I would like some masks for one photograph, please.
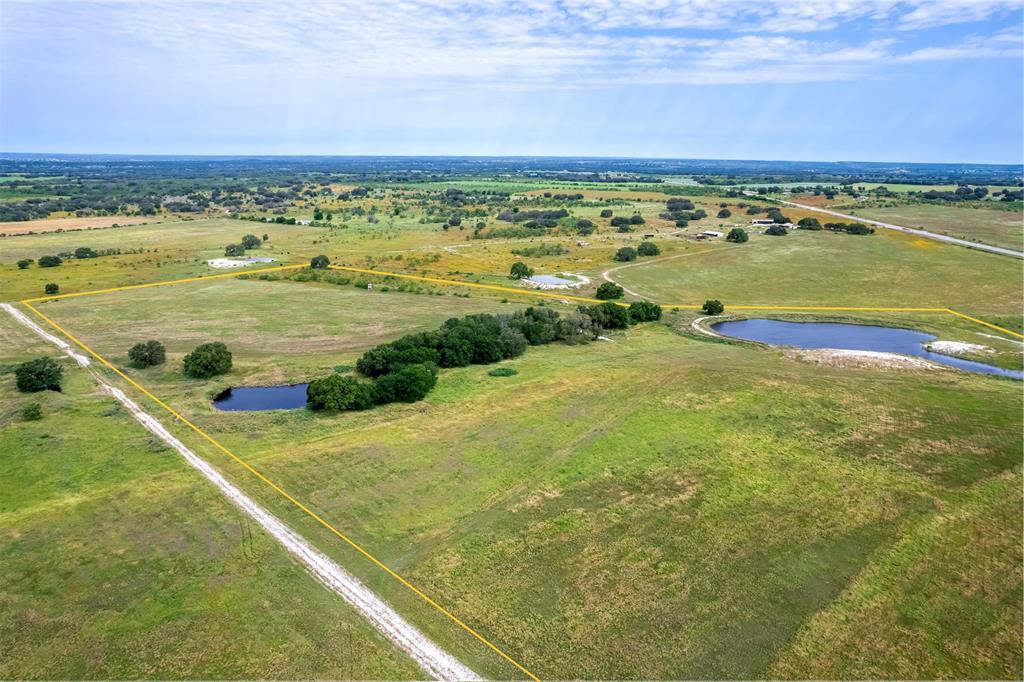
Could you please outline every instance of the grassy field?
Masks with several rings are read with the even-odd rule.
[[[862,217],[903,226],[920,228],[959,238],[1020,250],[1024,249],[1024,216],[1018,211],[1000,210],[994,207],[974,208],[925,204],[908,204],[894,207],[848,207],[835,209]]]
[[[134,373],[167,400],[544,678],[732,678],[773,676],[1006,677],[1020,668],[1020,522],[1021,398],[1016,382],[965,374],[830,368],[804,364],[772,350],[693,337],[682,313],[590,346],[532,348],[514,364],[517,377],[491,378],[483,366],[443,371],[437,389],[424,402],[329,417],[305,412],[219,413],[208,403],[215,386],[180,379],[175,355],[208,330],[236,350],[236,368],[223,382],[292,381],[353,358],[359,349],[461,312],[450,304],[495,311],[504,307],[497,299],[420,296],[295,283],[247,281],[165,288],[46,304],[44,310],[118,361],[133,335],[166,339],[173,353],[167,366]],[[397,585],[226,459],[205,448],[203,452],[259,499],[369,582],[426,631],[484,674],[506,678],[514,672],[460,635]],[[257,314],[270,306],[275,299],[289,319],[272,324]]]
[[[931,307],[952,307],[967,313],[998,319],[1019,328],[1022,294],[1021,261],[1007,257],[982,253],[882,229],[871,237],[797,230],[782,238],[755,234],[746,245],[720,244],[698,257],[659,261],[619,270],[614,276],[623,285],[658,301],[701,302],[712,297],[733,304]]]
[[[322,588],[299,565],[171,451],[151,436],[111,399],[98,394],[90,374],[65,362],[65,391],[26,395],[16,393],[10,364],[41,355],[54,355],[54,350],[4,314],[0,318],[0,578],[0,677],[29,679],[124,678],[418,678],[418,668],[336,597]],[[41,421],[23,422],[19,415],[22,404],[42,403],[45,415]]]

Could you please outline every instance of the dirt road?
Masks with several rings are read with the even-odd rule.
[[[256,521],[284,548],[301,562],[312,576],[358,611],[382,634],[418,663],[426,675],[438,680],[482,680],[473,671],[434,643],[356,578],[331,559],[317,550],[300,535],[237,488],[210,464],[198,456],[173,435],[155,418],[147,413],[121,390],[106,383],[101,374],[92,367],[89,358],[76,352],[68,343],[47,332],[13,305],[4,303],[0,306],[22,324],[69,355],[81,367],[91,372],[99,385],[100,390],[120,402],[141,425],[180,454],[185,461],[219,489],[232,503]]]
[[[781,204],[825,214],[849,220],[873,225],[912,234],[923,237],[987,252],[1019,258],[1024,258],[1024,252],[1017,251],[1010,249],[966,240],[935,233],[917,228],[913,228],[882,222],[842,213],[819,207],[782,200],[776,200]]]

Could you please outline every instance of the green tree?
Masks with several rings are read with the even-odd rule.
[[[660,254],[660,249],[654,242],[645,241],[640,244],[637,249],[638,256],[656,256]]]
[[[785,236],[789,233],[787,230],[782,224],[776,223],[771,225],[766,229],[765,234],[773,236]]]
[[[660,305],[647,301],[636,301],[630,305],[628,310],[630,318],[635,322],[642,322],[655,321],[660,319],[662,315],[662,310]]]
[[[718,300],[707,300],[702,307],[703,312],[708,315],[718,315],[724,313],[724,305]]]
[[[433,365],[423,364],[401,365],[393,371],[376,379],[374,385],[374,391],[377,403],[381,404],[393,402],[415,402],[425,397],[437,382],[437,368]]]
[[[44,287],[44,293],[47,295],[55,295],[59,293],[59,285],[56,283],[47,283]]]
[[[251,234],[247,234],[242,237],[241,244],[244,249],[258,249],[262,244],[262,240],[258,236]]]
[[[743,243],[749,241],[749,234],[742,228],[735,227],[731,229],[726,238],[727,241],[737,243]]]
[[[310,264],[310,268],[315,269],[327,269],[330,261],[326,255],[319,255],[312,258]]]
[[[638,253],[637,250],[631,247],[623,247],[618,250],[614,256],[614,260],[622,262],[636,261]]]
[[[61,391],[62,367],[54,359],[47,357],[43,357],[20,364],[15,371],[17,389],[22,392],[35,392],[46,390]]]
[[[610,209],[603,209],[600,213],[600,217],[603,218],[611,218],[613,215],[613,211]]]
[[[230,244],[225,247],[225,257],[237,257],[244,256],[245,252],[245,248],[240,244]]]
[[[74,253],[74,257],[77,259],[82,259],[95,258],[99,256],[92,248],[88,247],[77,247]]]
[[[603,329],[625,329],[631,321],[627,307],[611,302],[607,302],[593,306],[580,306],[580,312],[590,317],[594,326]]]
[[[17,261],[17,267],[20,269],[26,269],[32,264],[33,260],[31,259],[22,259]]]
[[[312,380],[307,387],[307,406],[314,410],[356,410],[367,409],[373,405],[372,386],[366,382],[361,382],[354,378],[337,374],[333,374],[324,378]]]
[[[165,363],[165,347],[161,342],[154,340],[150,340],[136,344],[129,349],[128,354],[129,359],[132,365],[137,368],[144,368]]]
[[[59,256],[51,255],[39,257],[38,264],[41,267],[53,267],[61,265],[62,260]]]
[[[524,279],[532,277],[534,273],[534,270],[521,261],[517,261],[511,266],[510,273],[510,279]]]
[[[43,415],[42,406],[38,403],[30,403],[23,406],[21,410],[21,418],[25,421],[34,421],[42,419]]]
[[[720,219],[725,219],[730,218],[732,214],[730,210],[726,208],[723,208],[718,212],[717,217]]]
[[[232,354],[222,342],[213,342],[199,345],[183,359],[183,371],[187,376],[204,379],[230,371],[232,364]]]
[[[318,208],[314,211],[313,216],[313,220],[318,221],[320,221],[324,219],[324,215],[322,211]]]
[[[607,300],[620,298],[624,295],[624,291],[622,287],[612,282],[603,282],[598,288],[596,292],[596,298],[603,300]]]
[[[799,220],[798,225],[798,229],[802,229],[816,231],[823,230],[822,226],[819,220],[813,217],[806,217]]]

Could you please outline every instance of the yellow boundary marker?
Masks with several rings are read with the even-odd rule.
[[[179,284],[190,282],[236,277],[243,275],[277,271],[307,267],[302,264],[291,264],[251,270],[199,276],[141,284],[120,286],[103,289],[39,297],[22,300],[22,304],[55,300],[99,294]]]
[[[289,493],[279,485],[248,463],[192,422],[165,403],[140,384],[132,379],[91,348],[34,307],[29,301],[21,301],[25,306],[100,362],[222,452],[241,465],[307,515],[316,521],[403,585],[431,606],[492,650],[536,682],[540,682],[538,677],[486,638],[396,572]]]
[[[131,290],[303,268],[306,264],[288,264],[274,267],[191,277],[165,281],[25,299],[20,302],[42,319],[177,419],[261,480],[303,512],[327,529],[438,611],[536,682],[540,682],[539,678],[494,644],[309,508],[273,481],[124,373],[87,345],[34,307],[32,303]],[[462,286],[529,296],[603,304],[602,300],[534,290],[408,274],[358,268],[348,266],[328,265],[330,269],[378,276],[420,281],[451,286]],[[904,307],[818,306],[730,305],[735,310],[905,312],[946,313],[965,319],[1012,336],[1024,339],[1024,335],[948,308]],[[667,309],[701,309],[697,304],[662,304]]]

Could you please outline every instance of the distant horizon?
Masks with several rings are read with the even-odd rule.
[[[370,153],[349,154],[341,153],[171,153],[149,152],[67,152],[45,151],[16,151],[0,150],[0,160],[10,157],[36,157],[45,158],[76,157],[87,158],[91,157],[163,159],[263,159],[287,158],[300,159],[371,159],[375,158],[390,159],[529,159],[675,161],[721,161],[757,163],[824,164],[837,165],[850,164],[937,166],[983,166],[1020,169],[1024,173],[1024,162],[952,161],[916,161],[910,160],[834,159],[731,157],[574,154],[484,154],[426,154]]]

